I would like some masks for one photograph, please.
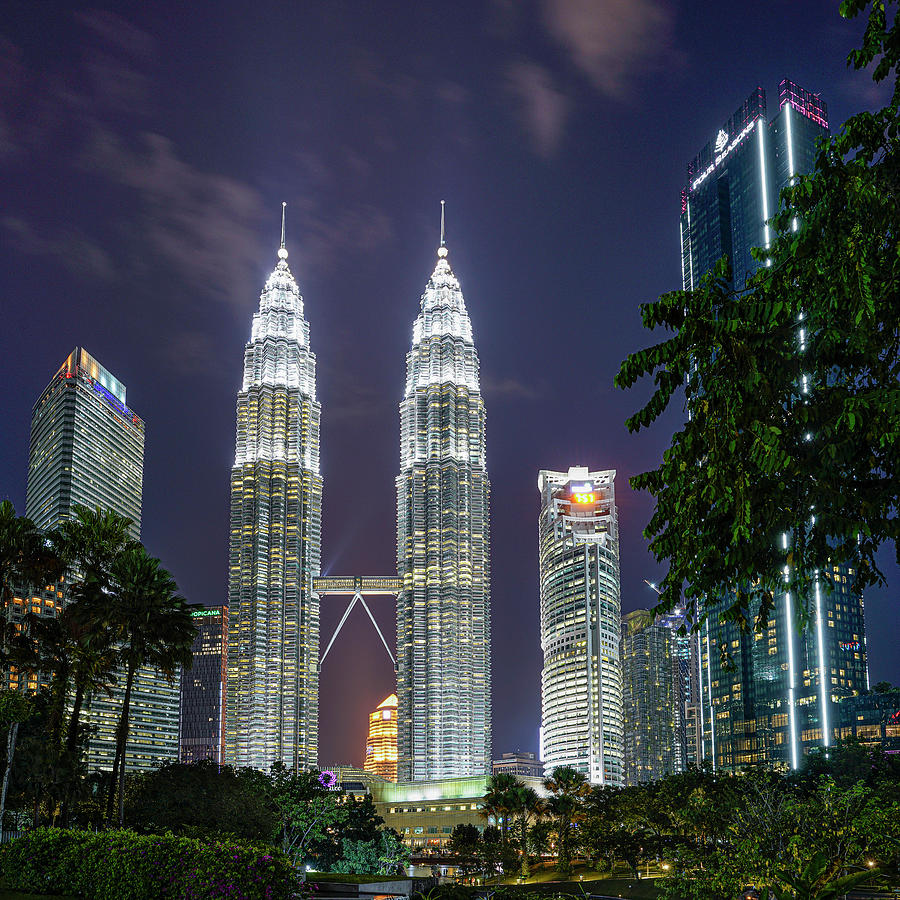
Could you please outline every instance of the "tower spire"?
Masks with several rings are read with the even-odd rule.
[[[285,222],[286,202],[283,201],[282,206],[281,238],[280,249],[279,247],[278,255],[279,259],[286,259],[288,255],[285,244]]]
[[[448,253],[445,243],[445,201],[441,199],[441,215],[440,238],[440,244],[438,252],[438,256],[441,258],[445,258],[448,254]]]

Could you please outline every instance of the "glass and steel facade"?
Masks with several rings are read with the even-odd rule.
[[[320,405],[316,398],[315,356],[310,349],[310,333],[300,292],[288,264],[283,240],[278,262],[263,289],[244,356],[243,382],[237,398],[235,463],[232,469],[229,565],[229,628],[226,699],[225,762],[266,769],[280,761],[292,772],[317,763],[319,604],[311,586],[320,564],[322,481],[319,465]]]
[[[189,763],[206,759],[219,763],[223,761],[225,725],[225,700],[228,624],[228,606],[220,606],[191,612],[197,632],[192,648],[193,660],[191,669],[181,672],[179,747],[180,762]]]
[[[847,580],[852,580],[853,570],[835,567],[815,586],[808,627],[799,629],[791,597],[780,597],[767,629],[743,631],[733,622],[721,622],[715,610],[701,630],[703,698],[703,752],[718,769],[738,770],[754,763],[795,769],[809,748],[831,746],[838,736],[840,724],[836,704],[868,689],[863,600],[851,594]]]
[[[56,527],[72,515],[75,504],[112,510],[131,519],[130,536],[137,541],[140,536],[145,423],[126,404],[126,387],[83,348],[75,348],[50,381],[33,408],[26,503],[26,515],[42,530]],[[138,669],[132,691],[129,736],[125,762],[127,771],[149,770],[178,757],[178,685],[150,667]],[[86,760],[89,769],[112,769],[115,752],[115,732],[123,699],[121,679],[109,696],[103,692],[88,698],[81,717],[82,724],[94,729],[87,745]],[[29,597],[20,596],[23,611],[40,610],[47,616],[64,607],[67,597],[66,577],[59,584]],[[69,573],[68,582],[77,578],[77,573]]]
[[[393,782],[397,782],[397,713],[398,699],[396,694],[390,694],[369,716],[369,727],[365,751],[364,770]]]
[[[623,715],[624,735],[625,783],[630,785],[654,780],[684,770],[679,730],[683,724],[683,706],[678,687],[679,670],[674,630],[662,622],[656,622],[650,610],[635,610],[625,616],[622,622]]]
[[[421,298],[421,311],[414,323],[412,345],[407,355],[406,389],[400,405],[401,433],[400,473],[397,478],[397,573],[403,584],[397,599],[398,735],[398,776],[401,782],[487,775],[491,765],[491,684],[489,533],[489,485],[485,457],[485,410],[479,383],[479,363],[463,295],[442,242],[434,271]]]
[[[701,757],[709,757],[715,767],[733,770],[757,763],[796,769],[803,754],[812,746],[829,746],[835,735],[834,703],[867,687],[863,600],[848,593],[846,581],[851,571],[833,567],[822,575],[807,597],[776,596],[774,615],[764,631],[742,631],[735,623],[718,621],[729,599],[714,605],[698,636],[700,653],[698,726]],[[778,113],[768,118],[765,92],[758,87],[688,166],[688,185],[682,193],[681,226],[683,287],[692,289],[723,253],[732,258],[734,287],[741,287],[760,264],[749,255],[749,247],[769,247],[772,237],[767,221],[779,208],[779,192],[797,176],[814,169],[817,141],[828,134],[827,108],[821,98],[786,79],[780,84]],[[808,626],[801,630],[796,613],[801,603],[808,614]],[[798,327],[798,353],[804,350],[802,322]],[[751,620],[758,610],[749,610]]]
[[[548,774],[557,766],[570,766],[585,774],[592,783],[619,786],[624,785],[623,688],[620,643],[621,618],[618,533],[614,489],[615,470],[589,472],[585,467],[572,467],[567,472],[541,471],[538,480],[541,502],[539,529],[541,644],[543,650],[541,756]]]
[[[25,514],[41,529],[54,528],[70,517],[75,504],[112,510],[132,520],[131,537],[137,541],[140,535],[144,444],[144,423],[126,404],[126,388],[82,348],[76,348],[67,358],[44,390],[33,408]]]
[[[769,120],[765,90],[758,86],[727,121],[723,123],[687,167],[687,185],[682,191],[680,224],[683,289],[694,289],[722,256],[728,255],[732,268],[732,283],[740,289],[760,265],[751,255],[752,247],[767,248],[771,242],[770,228],[766,223],[778,210],[780,192],[798,174],[811,171],[814,166],[817,140],[828,133],[827,107],[818,96],[785,79],[780,86],[779,111]]]

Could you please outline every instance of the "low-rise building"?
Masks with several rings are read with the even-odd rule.
[[[517,776],[542,778],[544,774],[544,763],[536,757],[535,753],[517,751],[508,753],[503,753],[500,759],[492,760],[492,775],[506,773]]]

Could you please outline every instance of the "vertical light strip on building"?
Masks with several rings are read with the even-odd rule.
[[[760,175],[762,191],[762,199],[764,230],[765,248],[767,251],[770,247],[770,231],[768,222],[769,218],[767,172],[766,170],[765,149],[764,119],[758,118],[757,124],[760,165]],[[771,260],[767,258],[766,265],[771,267]]]
[[[788,167],[789,185],[793,186],[795,173],[793,149],[791,113],[791,104],[789,101],[785,106],[786,138],[788,157]],[[798,226],[798,221],[795,216],[792,221],[792,230],[797,232]]]
[[[702,647],[699,630],[696,637],[697,641],[698,667],[698,679],[700,726],[701,743],[700,754],[700,760],[706,757],[705,748],[705,722],[703,696],[704,696],[703,677]]]
[[[688,200],[686,205],[688,220],[688,237],[689,241],[688,256],[689,262],[690,284],[691,291],[694,289],[694,283],[692,259],[692,238],[691,219],[690,200]]]
[[[712,696],[711,659],[710,650],[708,621],[704,623],[707,660],[707,685],[710,714],[710,728],[711,750],[713,772],[717,767],[715,741],[715,713],[713,707]]]
[[[830,671],[826,670],[825,663],[823,620],[823,614],[821,598],[819,570],[816,570],[815,593],[817,641],[818,660],[820,684],[820,718],[822,730],[823,746],[827,748],[831,744],[828,717],[828,686],[830,682]]]

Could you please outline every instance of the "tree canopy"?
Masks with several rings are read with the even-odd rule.
[[[900,483],[896,476],[900,459],[900,208],[900,81],[900,33],[892,3],[890,22],[883,1],[845,0],[839,9],[844,17],[870,14],[862,47],[849,55],[848,64],[857,69],[873,66],[874,80],[896,79],[891,103],[877,113],[859,112],[820,145],[814,172],[796,177],[782,193],[780,209],[772,221],[771,249],[753,251],[761,266],[745,285],[733,285],[726,258],[692,290],[674,291],[640,307],[645,328],[670,332],[660,343],[630,355],[622,365],[615,384],[626,389],[649,376],[656,386],[647,404],[626,421],[630,432],[649,427],[677,397],[684,396],[688,420],[674,436],[657,469],[633,477],[630,484],[653,495],[656,507],[645,532],[655,557],[669,565],[660,596],[661,609],[684,603],[697,621],[722,597],[732,597],[725,616],[745,624],[767,622],[776,594],[792,593],[802,618],[817,581],[827,590],[827,574],[835,564],[853,568],[853,592],[884,581],[875,556],[882,544],[898,544]]]

